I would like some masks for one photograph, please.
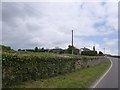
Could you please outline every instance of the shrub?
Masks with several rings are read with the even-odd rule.
[[[82,55],[95,56],[97,56],[97,51],[82,51],[81,54]]]
[[[100,51],[99,50],[99,55],[101,56],[105,55]]]
[[[2,77],[3,82],[2,83],[4,89],[4,87],[8,87],[10,86],[21,82],[30,80],[43,79],[55,76],[62,74],[69,73],[75,71],[76,68],[75,63],[77,60],[81,60],[81,59],[85,61],[82,67],[84,68],[87,62],[87,59],[96,59],[96,57],[81,57],[83,58],[76,56],[72,57],[68,56],[69,57],[63,57],[52,54],[46,53],[43,54],[34,52],[24,52],[8,53],[4,53],[6,52],[2,53],[2,71],[3,79]]]

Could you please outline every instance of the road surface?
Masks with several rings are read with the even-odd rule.
[[[118,58],[108,57],[111,61],[111,65],[107,72],[98,80],[94,86],[94,88],[118,88]]]

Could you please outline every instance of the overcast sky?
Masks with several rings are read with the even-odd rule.
[[[116,2],[21,2],[23,3],[17,2],[3,2],[2,5],[2,44],[10,46],[15,49],[23,48],[21,49],[38,47],[51,48],[58,47],[63,48],[67,48],[68,45],[71,44],[71,31],[74,30],[74,46],[78,48],[81,48],[86,47],[91,49],[95,45],[97,50],[99,51],[99,50],[103,51],[103,48],[106,48],[106,53],[113,54],[117,54],[118,52],[118,3]]]

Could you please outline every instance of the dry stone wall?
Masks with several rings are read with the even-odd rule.
[[[82,60],[77,60],[75,63],[75,69],[79,69],[88,67],[92,66],[103,63],[107,60],[105,57],[101,56],[98,57],[100,58],[96,58],[90,59],[88,58],[84,60],[80,59]]]

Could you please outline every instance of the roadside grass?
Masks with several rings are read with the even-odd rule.
[[[111,64],[109,60],[106,60],[105,63],[96,65],[91,67],[79,70],[77,70],[74,72],[63,75],[61,75],[47,79],[42,80],[32,81],[24,82],[20,84],[15,86],[10,86],[13,88],[87,88],[91,86],[89,85],[92,85],[94,81],[100,77],[108,68],[110,65]]]

